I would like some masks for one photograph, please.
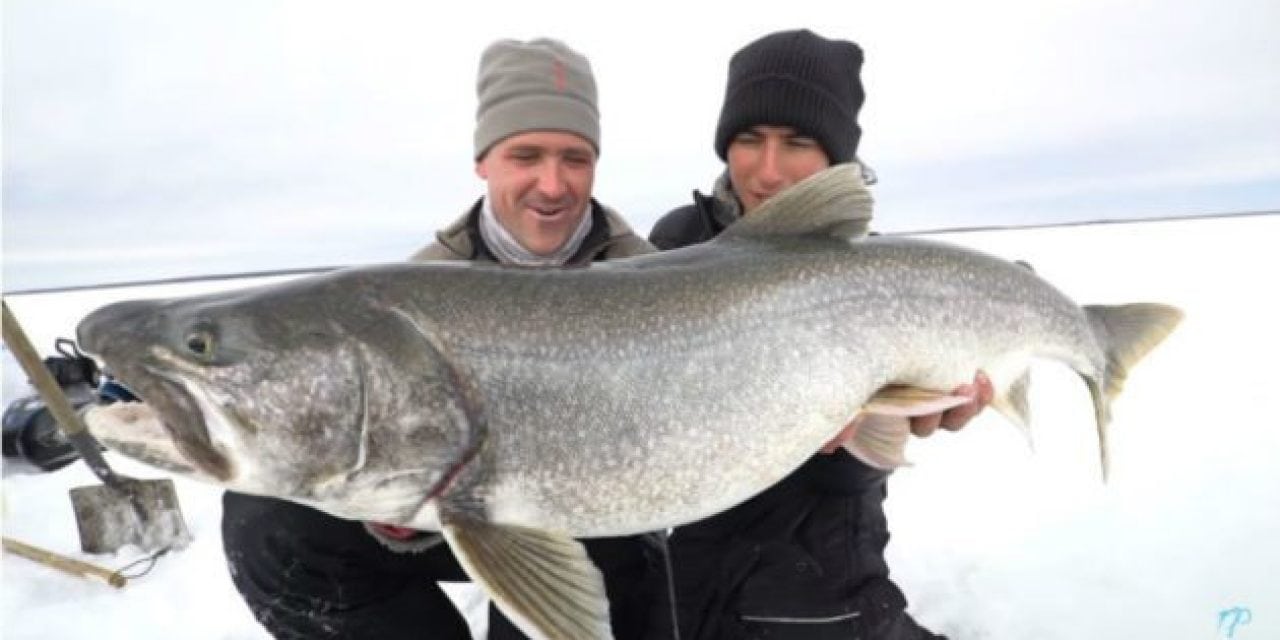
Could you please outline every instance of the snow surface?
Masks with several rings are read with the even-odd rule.
[[[917,465],[894,474],[887,507],[893,538],[887,551],[894,577],[908,595],[912,614],[954,640],[1022,638],[1051,639],[1109,638],[1280,639],[1280,515],[1276,495],[1280,487],[1280,422],[1269,409],[1280,352],[1274,274],[1280,273],[1280,215],[950,234],[941,238],[1030,262],[1042,275],[1082,303],[1165,302],[1181,306],[1188,318],[1169,340],[1138,365],[1114,408],[1111,481],[1101,483],[1087,391],[1074,376],[1056,363],[1036,366],[1032,391],[1034,449],[995,412],[986,412],[963,431],[913,442],[907,453]],[[150,572],[119,589],[62,574],[6,553],[0,576],[0,635],[9,640],[79,638],[146,640],[266,638],[226,576],[219,532],[219,488],[176,479],[180,501],[195,540],[189,548],[161,558]],[[97,557],[81,554],[66,489],[97,482],[81,463],[50,474],[32,473],[19,464],[4,465],[2,516],[5,536],[110,567],[121,567],[142,554],[132,549]],[[69,336],[81,315],[110,299],[194,292],[190,285],[18,296],[9,301],[38,346],[51,346],[55,336]],[[4,402],[24,392],[23,377],[5,351]],[[148,479],[164,475],[113,455],[108,458],[122,472]],[[454,589],[469,611],[483,610],[470,587]],[[203,284],[202,290],[244,283]]]

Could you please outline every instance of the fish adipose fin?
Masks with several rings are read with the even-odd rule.
[[[529,528],[496,525],[472,519],[444,522],[443,533],[455,555],[469,576],[484,587],[500,610],[523,632],[533,638],[612,638],[608,602],[601,575],[578,541],[560,534]]]
[[[900,385],[890,385],[883,388],[868,400],[857,420],[858,424],[853,438],[845,444],[846,449],[856,458],[872,467],[883,470],[890,470],[910,464],[905,457],[905,449],[910,431],[910,417],[938,413],[967,402],[968,398],[915,387]]]
[[[768,200],[750,215],[740,219],[726,229],[721,238],[766,237],[784,235],[824,235],[848,239],[855,239],[865,236],[872,216],[873,198],[863,182],[861,168],[855,163],[845,163],[832,166],[784,190]]]
[[[1115,306],[1087,305],[1083,307],[1093,331],[1106,354],[1106,368],[1101,380],[1085,379],[1093,398],[1099,441],[1103,479],[1107,479],[1110,467],[1107,427],[1111,417],[1111,403],[1122,390],[1131,368],[1172,332],[1184,317],[1183,311],[1172,306],[1154,303],[1135,303]]]

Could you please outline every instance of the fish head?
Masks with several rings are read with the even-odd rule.
[[[358,296],[343,296],[330,287],[306,285],[179,299],[114,303],[92,313],[80,322],[76,332],[81,348],[100,357],[109,372],[136,393],[153,415],[141,416],[138,407],[113,409],[118,415],[90,421],[91,431],[108,447],[152,465],[241,492],[282,497],[316,505],[338,514],[398,521],[403,513],[361,512],[356,502],[404,504],[438,484],[464,455],[468,434],[444,394],[446,374],[419,348],[401,322],[387,322],[387,312]],[[370,491],[397,491],[394,500],[378,500]]]

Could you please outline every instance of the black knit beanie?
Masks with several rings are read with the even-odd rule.
[[[727,150],[735,135],[757,125],[789,126],[804,135],[813,137],[823,148],[831,165],[855,159],[861,132],[856,118],[865,98],[860,76],[864,56],[858,44],[843,40],[830,40],[807,30],[777,32],[760,38],[740,50],[731,58],[724,101],[715,136],[715,150],[721,160],[727,160]]]

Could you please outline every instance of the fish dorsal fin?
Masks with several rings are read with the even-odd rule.
[[[857,419],[858,423],[854,436],[845,446],[852,455],[870,466],[883,470],[889,470],[909,464],[905,457],[905,449],[910,431],[909,417],[938,413],[970,401],[965,397],[903,385],[888,385],[880,390],[867,401]]]
[[[827,168],[775,195],[750,214],[743,217],[727,228],[721,237],[758,237],[788,235],[819,235],[855,239],[866,235],[873,208],[873,199],[863,180],[861,169],[857,163],[843,163]]]
[[[605,639],[612,638],[607,598],[601,574],[587,555],[581,543],[565,535],[529,528],[497,525],[468,518],[444,523],[443,534],[467,574],[491,596],[494,602],[519,629],[532,638],[578,638]]]

